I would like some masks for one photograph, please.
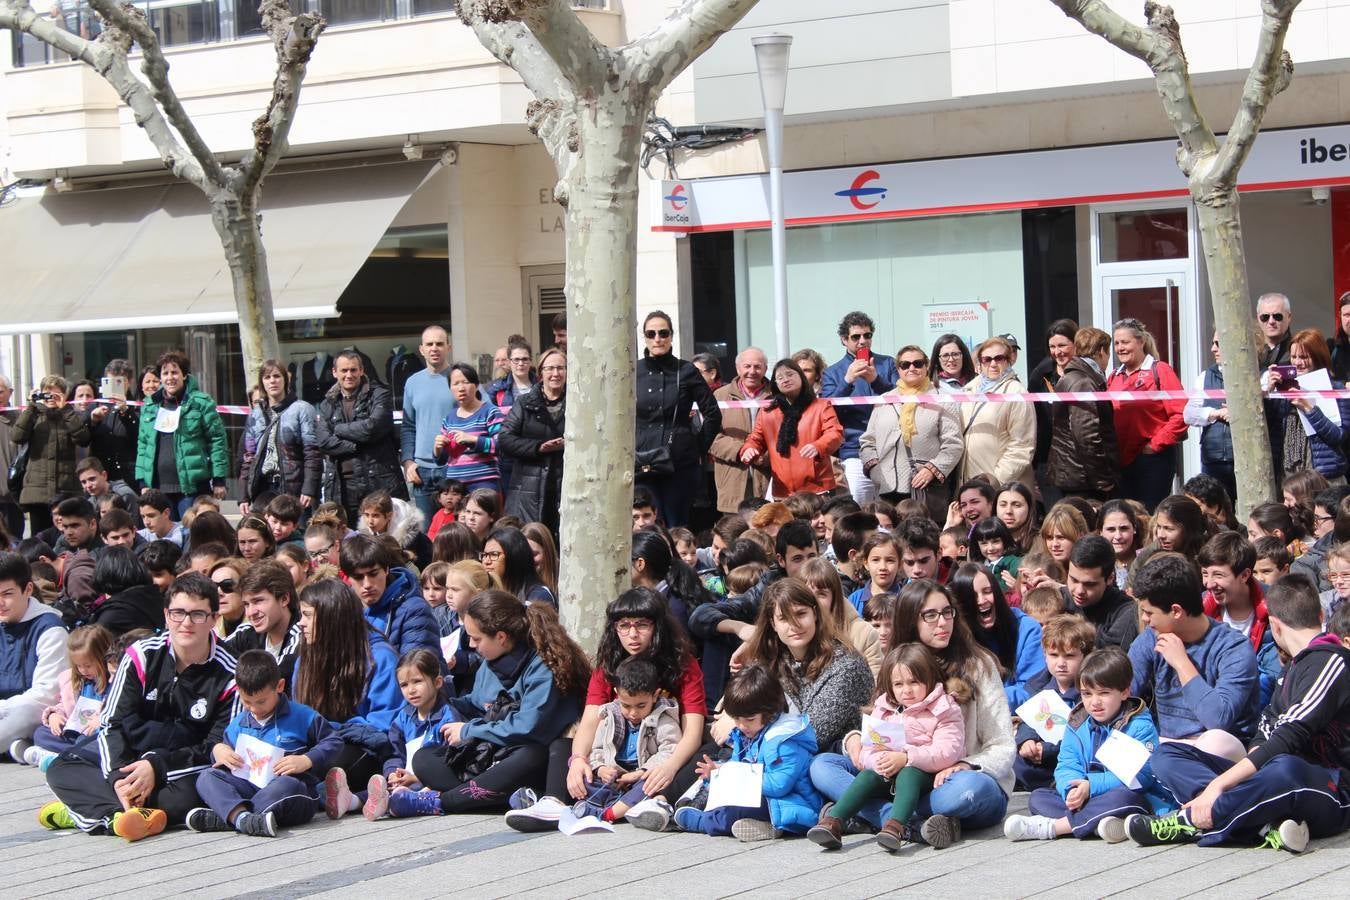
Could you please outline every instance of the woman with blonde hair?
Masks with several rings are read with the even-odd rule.
[[[978,475],[989,475],[999,484],[1017,481],[1034,488],[1033,461],[1036,437],[1035,415],[1029,402],[993,402],[981,400],[962,403],[962,417],[965,451],[959,482],[963,483]],[[1016,352],[1005,337],[995,336],[979,344],[975,354],[980,373],[965,386],[967,391],[977,393],[1024,393],[1025,389],[1012,366]]]

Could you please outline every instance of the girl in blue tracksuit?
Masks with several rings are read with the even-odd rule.
[[[1130,788],[1097,757],[1101,748],[1116,730],[1141,743],[1152,754],[1159,742],[1157,730],[1145,702],[1129,695],[1133,671],[1127,654],[1114,647],[1091,652],[1079,671],[1079,687],[1082,701],[1070,714],[1068,728],[1060,744],[1054,788],[1039,788],[1030,793],[1029,804],[1030,816],[1010,816],[1005,823],[1005,834],[1010,840],[1052,839],[1070,834],[1081,839],[1095,835],[1113,843],[1126,839],[1124,820],[1131,814],[1160,815],[1176,806],[1154,777],[1148,763],[1135,776],[1139,788]]]
[[[784,832],[803,834],[816,823],[823,800],[812,784],[809,773],[810,764],[817,751],[816,735],[806,715],[790,713],[782,686],[765,668],[755,665],[744,670],[728,684],[723,700],[724,710],[737,722],[728,740],[732,761],[762,765],[761,801],[758,807],[725,806],[706,811],[688,805],[675,813],[675,822],[683,831],[699,831],[712,836],[732,834],[742,841],[768,840],[779,836]],[[706,756],[696,769],[706,780],[719,765]]]
[[[962,619],[968,623],[974,638],[998,659],[1009,707],[1013,711],[1031,696],[1025,683],[1046,668],[1041,641],[1041,626],[1036,620],[1007,603],[999,579],[986,567],[977,563],[965,563],[958,567],[949,584],[958,605]]]

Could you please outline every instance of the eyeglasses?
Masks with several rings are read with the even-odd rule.
[[[920,613],[920,617],[923,622],[930,624],[936,623],[940,619],[950,622],[954,620],[956,616],[956,609],[950,605],[940,610],[925,610]]]
[[[784,369],[774,374],[774,381],[788,381],[799,377],[797,373],[790,369]]]
[[[873,337],[873,332],[869,331],[849,335],[848,340],[855,342],[862,340],[871,340]]]
[[[213,613],[203,610],[187,610],[180,608],[170,608],[166,610],[166,616],[169,621],[176,624],[181,623],[186,619],[197,625],[205,624]]]
[[[320,550],[310,551],[308,553],[309,558],[313,560],[317,560],[326,556],[335,544],[331,543]]]
[[[480,552],[479,557],[480,561],[485,563],[497,560],[504,556],[504,551],[485,551]]]
[[[671,329],[650,329],[643,332],[647,339],[666,339],[671,337],[672,333]]]
[[[1264,323],[1273,320],[1278,323],[1283,321],[1285,317],[1283,313],[1264,313],[1259,315],[1259,320]]]
[[[644,633],[654,630],[654,624],[651,620],[640,619],[638,620],[621,620],[615,623],[615,628],[617,632],[624,633]]]
[[[219,591],[225,593],[234,593],[237,587],[238,583],[235,579],[225,579],[215,583]]]
[[[531,360],[528,356],[526,357],[512,357],[508,359],[511,364],[529,364]]]
[[[920,369],[926,368],[929,362],[925,359],[919,359],[917,360],[901,360],[897,362],[897,367],[901,372],[911,368]]]
[[[1315,520],[1317,523],[1330,522],[1334,522],[1337,517],[1330,515],[1315,515]]]
[[[563,373],[567,370],[565,366],[546,366],[539,369],[544,374]]]
[[[986,356],[981,356],[980,360],[982,364],[989,364],[993,363],[1004,364],[1009,361],[1009,356],[1005,354],[996,354],[998,355]]]
[[[1339,583],[1347,581],[1350,581],[1350,572],[1328,572],[1328,580],[1332,582]]]
[[[962,354],[958,351],[953,351],[951,352],[943,352],[938,354],[939,359],[948,360],[956,360],[962,358]]]

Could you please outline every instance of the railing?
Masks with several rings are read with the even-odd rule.
[[[143,10],[163,46],[226,42],[263,34],[262,24],[253,0],[140,0],[135,4]],[[397,20],[453,12],[453,0],[302,0],[294,5],[321,13],[331,25]],[[76,0],[53,0],[47,14],[68,30],[87,38],[96,37],[102,29],[102,22],[89,6]],[[23,33],[15,32],[13,36],[13,65],[17,68],[69,61],[70,57]],[[574,8],[592,10],[608,10],[614,0],[571,0]]]

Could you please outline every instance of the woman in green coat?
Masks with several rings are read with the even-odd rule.
[[[230,472],[228,442],[223,422],[217,411],[214,399],[198,389],[195,380],[190,376],[189,361],[182,351],[170,350],[161,354],[157,363],[161,385],[145,402],[141,415],[137,449],[136,476],[145,490],[153,488],[165,494],[174,505],[179,518],[198,494],[211,493],[219,500],[226,496],[226,479]]]
[[[32,535],[52,526],[50,503],[53,496],[59,493],[83,495],[75,471],[77,459],[77,446],[86,446],[91,439],[88,424],[67,401],[68,384],[61,376],[49,375],[42,379],[28,406],[19,414],[11,429],[11,436],[15,444],[28,446],[28,458],[19,501],[30,517]]]

